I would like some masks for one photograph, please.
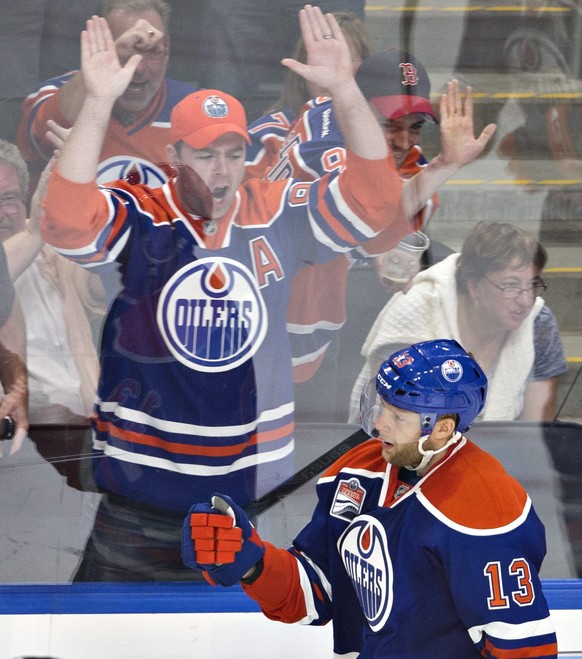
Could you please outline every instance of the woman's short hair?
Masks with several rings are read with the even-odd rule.
[[[351,53],[359,56],[362,61],[371,55],[371,45],[369,36],[364,23],[359,17],[350,12],[334,12],[333,14],[349,46]],[[311,98],[304,79],[293,71],[288,70],[285,77],[284,89],[278,102],[268,111],[274,111],[289,105],[295,113],[299,113],[303,104]],[[306,49],[302,37],[297,42],[291,57],[300,62],[305,63],[307,59]]]
[[[532,263],[540,274],[547,262],[547,253],[545,249],[535,236],[509,223],[494,223],[479,222],[467,237],[463,244],[456,271],[456,282],[458,291],[462,293],[468,293],[467,281],[472,280],[480,280],[489,273],[506,269],[518,258],[520,265],[526,266]]]

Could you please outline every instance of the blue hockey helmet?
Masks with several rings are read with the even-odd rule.
[[[363,428],[370,435],[374,435],[374,422],[381,412],[381,403],[378,397],[394,407],[418,413],[420,418],[422,436],[430,434],[439,416],[446,414],[456,414],[458,418],[456,430],[464,434],[484,407],[487,389],[487,378],[480,366],[456,341],[449,339],[438,339],[417,343],[395,353],[382,363],[376,376],[362,392],[360,410]]]

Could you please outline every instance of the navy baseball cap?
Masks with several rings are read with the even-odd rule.
[[[388,119],[397,119],[413,113],[422,113],[434,122],[439,123],[430,101],[430,82],[425,67],[415,58],[406,52],[394,49],[378,52],[365,59],[358,69],[355,78],[364,96]]]

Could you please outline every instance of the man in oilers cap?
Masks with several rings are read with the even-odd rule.
[[[318,503],[311,519],[286,551],[261,540],[242,509],[230,498],[216,494],[209,504],[195,504],[183,524],[183,556],[187,565],[202,572],[209,583],[229,586],[239,582],[271,620],[319,625],[332,621],[335,656],[382,657],[508,657],[557,657],[556,637],[538,575],[545,552],[545,530],[521,485],[504,470],[501,464],[464,435],[483,407],[488,383],[481,368],[456,341],[445,339],[414,344],[390,356],[362,392],[361,413],[363,429],[372,437],[344,455],[322,475],[317,486]]]
[[[164,579],[186,571],[181,558],[180,525],[193,501],[206,501],[217,489],[245,506],[291,476],[294,469],[294,396],[291,351],[285,325],[292,276],[307,261],[324,262],[337,253],[374,238],[382,230],[394,231],[395,241],[409,231],[407,223],[396,218],[402,185],[380,128],[354,78],[350,51],[335,18],[308,4],[300,13],[301,32],[313,59],[307,64],[285,59],[285,65],[329,90],[346,138],[347,167],[310,182],[243,180],[248,136],[244,109],[238,100],[218,90],[200,90],[186,97],[173,107],[167,156],[178,173],[159,189],[122,180],[98,187],[94,180],[104,133],[115,101],[128,85],[141,54],[120,63],[105,20],[94,17],[88,24],[82,40],[82,70],[87,96],[52,173],[45,201],[44,238],[62,254],[86,267],[117,261],[123,273],[123,289],[112,304],[103,328],[100,361],[101,370],[94,425],[99,457],[95,462],[95,478],[105,495],[77,579],[95,580]],[[119,535],[103,518],[138,521]],[[128,533],[138,550],[127,557]],[[111,531],[106,540],[96,537],[104,527]],[[168,538],[161,551],[155,538]]]

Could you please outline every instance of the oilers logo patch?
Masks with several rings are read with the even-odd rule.
[[[157,322],[165,344],[176,359],[191,369],[208,372],[220,372],[233,369],[252,357],[263,342],[266,333],[268,321],[265,303],[252,274],[243,264],[230,259],[215,257],[200,259],[185,266],[173,275],[163,288],[157,307]]]
[[[112,157],[100,163],[98,169],[97,182],[103,184],[118,179],[125,180],[134,185],[139,184],[143,184],[153,188],[161,187],[166,182],[168,177],[164,170],[147,160],[136,157],[126,156],[121,155]]]
[[[372,631],[377,632],[383,628],[391,611],[393,600],[393,571],[392,564],[388,551],[388,544],[384,528],[374,517],[363,515],[352,522],[338,542],[339,552],[346,571],[351,580],[364,614]]]
[[[463,369],[461,365],[458,361],[450,359],[452,360],[446,360],[441,366],[441,372],[444,378],[448,381],[453,383],[459,381],[463,374]]]
[[[215,94],[205,99],[202,104],[202,109],[207,116],[214,118],[223,118],[229,115],[229,107],[225,100]]]
[[[366,492],[357,478],[349,478],[340,480],[335,494],[330,514],[335,517],[347,520],[351,520],[359,514],[362,508]]]

